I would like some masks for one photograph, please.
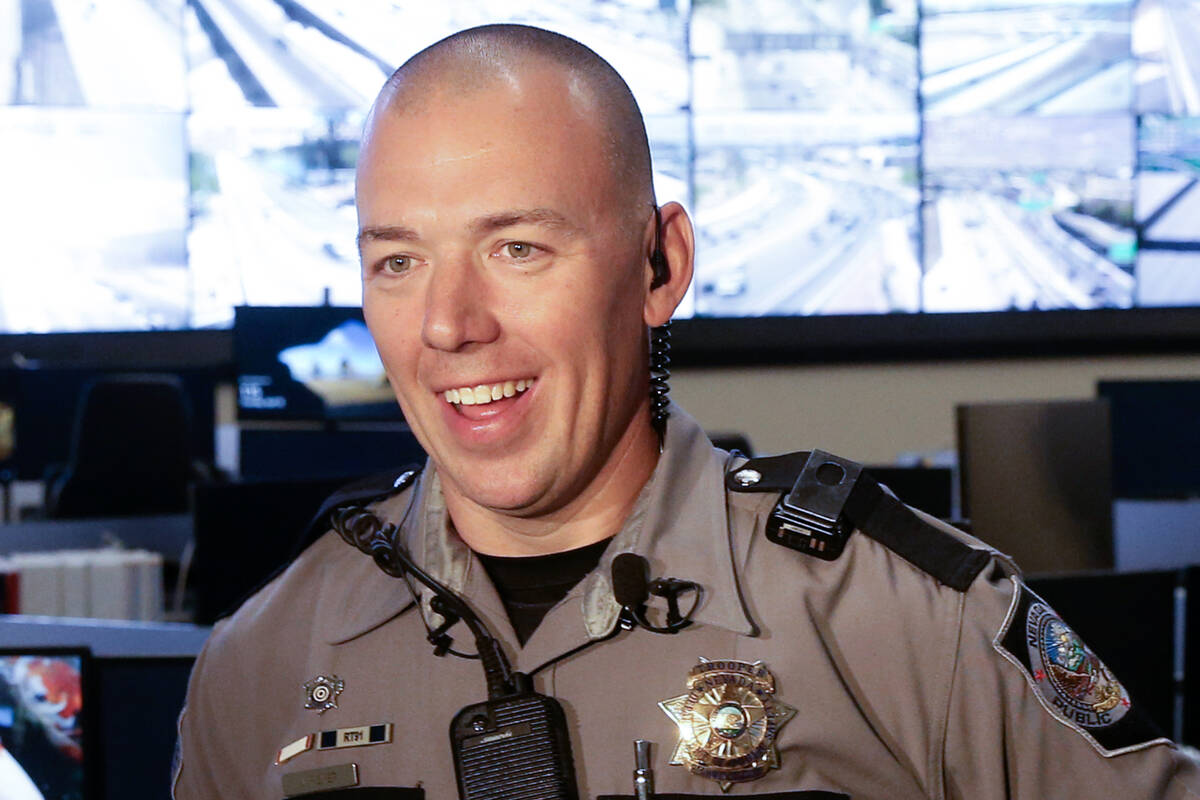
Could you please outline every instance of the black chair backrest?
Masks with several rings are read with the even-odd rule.
[[[47,488],[47,515],[58,517],[117,516],[160,513],[182,513],[188,509],[188,487],[194,474],[190,454],[190,415],[180,381],[172,375],[112,375],[94,381],[83,393],[76,419],[70,459],[64,473]]]

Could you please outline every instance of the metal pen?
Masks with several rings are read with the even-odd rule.
[[[650,766],[651,741],[640,739],[634,741],[635,749],[635,770],[633,774],[634,780],[634,797],[638,800],[651,800],[654,796],[654,787],[653,772]]]

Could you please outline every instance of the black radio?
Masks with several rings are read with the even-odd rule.
[[[565,716],[559,703],[552,698],[531,692],[525,692],[468,706],[459,711],[451,722],[450,734],[453,759],[460,796],[464,800],[577,800],[578,794]]]

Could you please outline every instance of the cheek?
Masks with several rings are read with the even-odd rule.
[[[363,311],[365,320],[385,369],[395,385],[397,379],[402,380],[415,369],[416,350],[414,346],[416,334],[403,311],[386,303],[377,302],[364,298]]]

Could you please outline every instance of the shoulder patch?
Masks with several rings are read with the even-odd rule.
[[[749,460],[726,472],[726,489],[735,492],[783,492],[768,521],[768,539],[825,560],[837,559],[853,529],[858,529],[943,584],[964,592],[992,559],[990,551],[975,548],[922,518],[883,488],[860,465],[819,450]]]
[[[1139,706],[1135,705],[1125,687],[1050,606],[1022,583],[1017,582],[1018,589],[1004,624],[992,644],[1005,658],[1020,669],[1044,709],[1059,721],[1079,733],[1103,756],[1113,756],[1169,741]]]

